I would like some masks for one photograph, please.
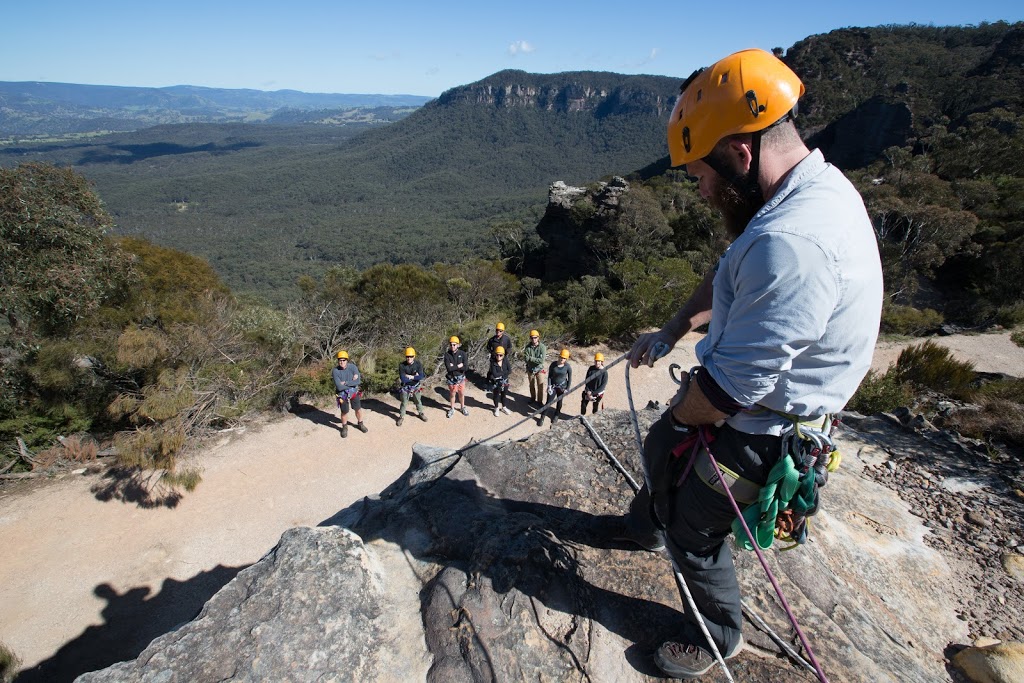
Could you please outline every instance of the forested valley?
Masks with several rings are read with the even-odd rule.
[[[517,342],[537,327],[551,343],[627,342],[641,329],[666,321],[726,247],[717,218],[683,175],[666,167],[663,124],[679,82],[672,79],[577,73],[547,76],[504,71],[483,81],[450,91],[402,120],[362,132],[318,127],[255,129],[234,125],[152,128],[107,141],[0,148],[1,322],[0,472],[43,471],[61,458],[87,459],[110,446],[128,471],[161,473],[164,486],[190,488],[199,476],[176,465],[192,438],[258,411],[285,406],[294,395],[328,396],[333,353],[344,347],[357,359],[370,392],[388,391],[404,346],[414,345],[431,371],[449,335],[463,337],[476,362],[494,321],[503,320]],[[970,27],[893,26],[832,31],[779,51],[808,87],[797,123],[805,137],[848,175],[864,196],[878,239],[887,283],[882,332],[917,336],[951,326],[977,330],[1024,325],[1024,25],[999,23]],[[972,372],[925,346],[901,366],[868,380],[853,404],[861,410],[889,409],[927,389],[984,407],[964,431],[1024,447],[1023,381],[1005,378],[979,387]],[[559,179],[578,186],[546,205],[550,184]]]

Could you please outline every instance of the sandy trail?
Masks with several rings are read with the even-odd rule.
[[[445,419],[446,398],[430,389],[425,400],[428,423],[407,416],[403,427],[396,427],[397,401],[390,396],[364,403],[367,435],[350,428],[349,438],[341,440],[334,409],[314,409],[220,435],[209,443],[197,459],[204,481],[175,508],[144,509],[132,503],[98,500],[91,488],[104,482],[98,474],[70,475],[40,486],[0,488],[0,640],[17,652],[26,668],[42,663],[41,669],[23,675],[22,680],[69,680],[77,674],[134,656],[154,637],[193,617],[203,603],[239,570],[259,559],[289,527],[317,524],[366,495],[379,492],[406,470],[414,442],[455,448],[489,436],[515,423],[525,415],[528,389],[520,371],[510,416],[493,417],[490,400],[479,388],[466,387],[470,415]],[[978,370],[1022,375],[1024,350],[1013,345],[1006,334],[941,338],[957,355],[976,361]],[[656,368],[632,372],[634,399],[640,409],[650,400],[667,401],[675,391],[663,362]],[[623,362],[611,370],[606,407],[627,408]],[[693,346],[700,336],[688,335],[667,359],[687,368],[694,364]],[[901,345],[882,343],[875,364],[882,371],[898,355]],[[581,381],[594,349],[574,353],[573,383]],[[522,438],[542,428],[530,420],[502,438]],[[578,415],[579,399],[576,393],[565,401],[562,417]],[[619,356],[604,350],[610,361]]]

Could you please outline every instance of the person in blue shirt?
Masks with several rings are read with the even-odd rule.
[[[348,434],[348,415],[350,408],[354,409],[357,419],[357,429],[366,434],[368,430],[363,421],[361,402],[362,393],[360,389],[361,376],[356,365],[350,362],[348,351],[342,350],[337,353],[337,366],[332,369],[332,378],[336,388],[336,396],[342,422],[341,437],[346,438]]]
[[[671,160],[697,181],[700,193],[722,215],[731,243],[713,271],[662,330],[640,336],[629,353],[630,366],[650,365],[695,327],[708,323],[708,333],[696,347],[698,361],[667,410],[651,428],[643,445],[647,482],[633,502],[625,521],[624,537],[650,550],[664,541],[690,587],[713,640],[725,658],[737,655],[742,647],[740,595],[727,539],[735,514],[723,488],[728,485],[742,508],[751,503],[781,454],[782,433],[797,420],[820,425],[828,414],[842,410],[869,368],[878,330],[882,300],[882,274],[874,231],[861,198],[844,174],[802,143],[793,121],[804,84],[781,60],[762,50],[743,50],[693,74],[683,86],[667,129]],[[698,677],[714,665],[707,641],[691,615],[685,629],[655,651],[655,662],[666,675],[682,678]],[[670,451],[701,425],[713,434],[711,449],[719,463],[737,476],[701,477],[708,460],[699,450],[691,473],[680,483]]]

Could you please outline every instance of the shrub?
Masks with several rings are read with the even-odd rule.
[[[362,377],[361,388],[365,393],[387,393],[393,390],[398,382],[398,366],[404,359],[404,355],[398,351],[384,350],[369,351],[361,357],[358,363],[359,370]]]
[[[999,307],[996,311],[995,316],[995,322],[1005,328],[1011,329],[1024,323],[1024,302],[1018,302],[1013,304]]]
[[[1024,330],[1017,330],[1011,334],[1010,338],[1013,343],[1020,347],[1024,348]]]
[[[17,674],[22,662],[13,651],[0,641],[0,683],[10,683]]]
[[[950,350],[929,340],[921,344],[908,347],[902,351],[894,367],[890,372],[898,382],[909,382],[919,388],[931,390],[951,397],[965,399],[970,398],[973,392],[971,385],[975,379],[974,363],[955,360]]]
[[[911,403],[913,399],[913,392],[910,384],[899,380],[891,367],[888,372],[880,374],[870,370],[861,383],[857,391],[846,406],[847,409],[867,415],[883,412],[888,412]]]
[[[986,441],[994,437],[1006,443],[1024,448],[1024,407],[1021,403],[998,398],[983,397],[978,400],[981,410],[963,410],[955,412],[946,419],[945,426],[955,430],[961,434]]]
[[[881,323],[881,330],[886,333],[913,336],[919,336],[935,329],[943,324],[944,319],[941,314],[932,309],[917,309],[910,306],[897,305],[891,304],[883,308]]]
[[[298,368],[293,374],[288,386],[289,392],[293,394],[306,394],[317,397],[325,397],[332,396],[335,392],[333,381],[331,377],[332,366],[327,367],[323,364],[315,364]]]

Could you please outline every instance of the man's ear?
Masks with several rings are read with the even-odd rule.
[[[752,144],[750,135],[738,135],[728,139],[727,144],[727,151],[729,158],[739,165],[739,169],[743,175],[749,172],[753,160],[752,149]]]

